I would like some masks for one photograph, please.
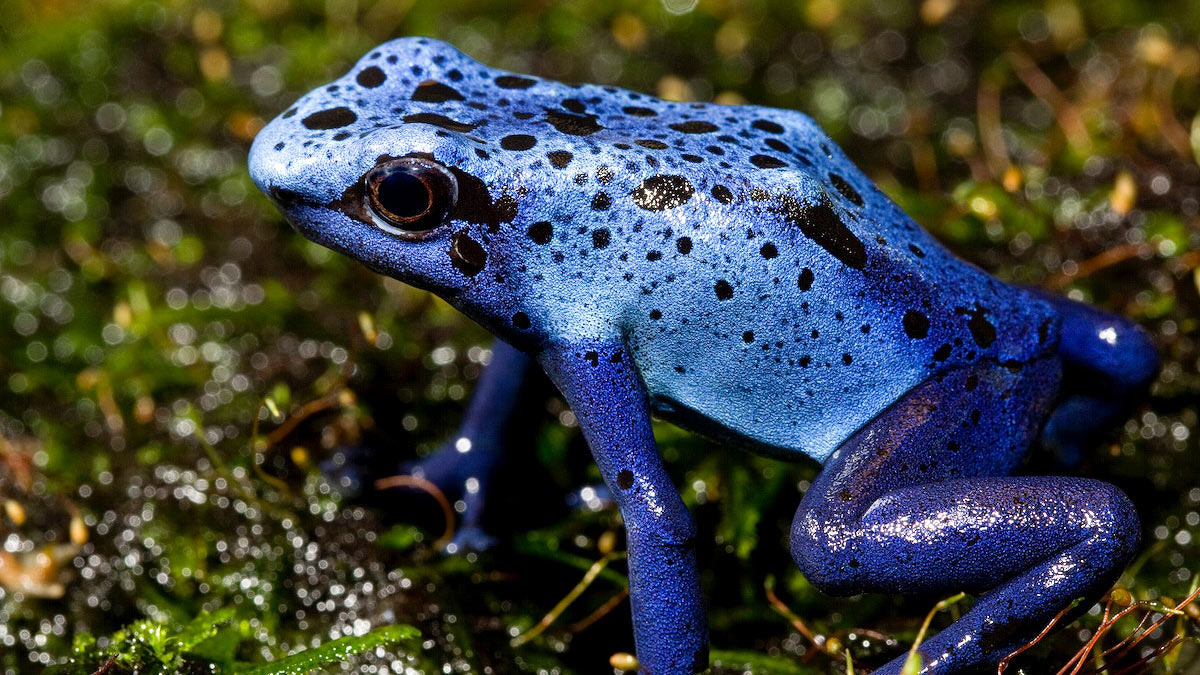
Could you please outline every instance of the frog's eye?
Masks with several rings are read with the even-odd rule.
[[[375,167],[364,178],[368,205],[377,226],[390,233],[401,235],[425,232],[441,225],[457,200],[457,182],[453,174],[436,162],[420,158],[401,158]]]

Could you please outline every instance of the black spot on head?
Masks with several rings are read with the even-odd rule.
[[[681,254],[686,255],[690,253],[693,247],[693,243],[690,237],[682,236],[676,242],[677,251]]]
[[[650,108],[634,106],[627,106],[621,109],[628,115],[644,117],[656,116],[657,112]]]
[[[438,103],[457,100],[464,100],[463,95],[453,88],[442,83],[431,80],[428,80],[423,82],[417,87],[412,96],[412,100],[422,102]]]
[[[551,241],[553,234],[553,228],[551,223],[547,221],[541,221],[531,224],[527,231],[527,235],[531,240],[540,245],[545,245]]]
[[[569,164],[573,157],[572,153],[562,150],[547,153],[547,157],[554,168],[559,169],[565,168]]]
[[[707,133],[719,130],[718,126],[709,122],[696,120],[677,123],[669,125],[671,129],[684,133],[694,134]]]
[[[366,88],[374,88],[383,84],[387,80],[386,75],[383,70],[376,66],[371,66],[359,72],[356,77],[357,84]]]
[[[503,137],[500,141],[500,146],[506,150],[515,151],[522,151],[527,150],[533,147],[537,144],[537,140],[534,136],[525,134],[514,134]]]
[[[922,339],[927,337],[930,325],[929,319],[924,313],[911,309],[905,312],[903,319],[903,326],[906,334],[913,339]]]
[[[733,199],[733,194],[726,186],[718,184],[711,189],[711,193],[720,203],[727,204],[732,203]]]
[[[611,197],[605,192],[598,192],[594,197],[591,203],[591,208],[594,210],[607,210],[611,205]]]
[[[845,365],[850,365],[853,360],[852,355],[848,353],[844,353],[842,356],[842,360]]]
[[[464,76],[458,69],[453,69],[447,72],[447,77],[452,81],[458,82],[462,80]]]
[[[610,230],[603,228],[592,231],[593,248],[598,249],[606,248],[610,244],[611,238]]]
[[[715,295],[718,299],[723,301],[732,298],[733,294],[733,289],[729,282],[723,279],[716,281],[714,288]]]
[[[750,157],[750,161],[756,166],[763,169],[778,168],[786,166],[786,163],[778,158],[768,155],[756,154]]]
[[[926,254],[921,248],[914,244],[909,244],[909,248],[916,256],[920,258],[924,258]]]
[[[531,326],[531,321],[528,315],[524,312],[517,312],[512,317],[512,323],[515,328],[522,330],[528,330]]]
[[[634,203],[642,209],[654,211],[660,211],[675,208],[689,201],[694,193],[694,188],[687,178],[677,175],[660,175],[652,176],[643,181],[631,194]]]
[[[584,103],[574,98],[563,99],[561,103],[564,108],[575,113],[584,113],[586,110]]]
[[[285,146],[285,142],[279,142],[274,146],[274,150],[278,151],[282,150]]]
[[[627,469],[623,469],[618,473],[617,480],[617,485],[619,489],[624,490],[630,489],[634,483],[634,475],[632,471]]]
[[[801,232],[849,267],[862,270],[868,261],[864,244],[845,224],[824,198],[817,206],[807,206],[789,195],[785,195],[781,198],[782,204],[780,211],[788,221],[799,226]]]
[[[451,246],[448,253],[452,263],[459,271],[468,276],[474,276],[484,269],[487,257],[486,252],[480,244],[473,239],[464,230],[457,233],[452,237]]]
[[[661,311],[657,309],[652,309],[649,315],[652,320],[657,320],[661,319],[662,315]]]
[[[756,129],[776,134],[782,133],[784,130],[782,126],[772,121],[759,119],[754,121],[751,126]]]
[[[943,361],[948,359],[952,351],[952,345],[948,344],[943,344],[936,349],[933,355],[934,359],[938,361]]]
[[[669,146],[665,143],[657,140],[649,139],[639,139],[634,142],[642,147],[659,150],[668,148]]]
[[[837,173],[830,173],[829,177],[836,190],[848,200],[858,206],[862,206],[864,202],[861,196],[853,187],[853,186]]]
[[[760,249],[760,253],[764,259],[771,259],[778,256],[778,251],[776,246],[772,242],[767,242],[762,245]]]
[[[354,123],[357,119],[357,115],[348,108],[340,106],[313,113],[302,119],[301,123],[307,128],[313,130],[323,130],[343,127]]]
[[[975,390],[978,386],[979,382],[979,378],[977,374],[971,374],[967,379],[964,386],[966,391],[970,392]]]
[[[284,112],[281,116],[282,119],[287,119],[294,116],[298,111],[298,109],[293,107]]]
[[[577,115],[554,110],[546,110],[545,120],[561,133],[576,136],[584,136],[592,134],[604,129],[597,121],[596,115]]]
[[[536,80],[519,76],[506,75],[495,78],[495,84],[499,87],[506,89],[526,89],[536,84]]]
[[[662,253],[657,250],[652,250],[647,252],[646,257],[647,261],[659,261],[662,257]]]
[[[808,291],[812,286],[814,279],[814,274],[810,268],[804,267],[800,273],[798,279],[798,288],[803,291]]]
[[[744,332],[742,338],[745,343],[750,343],[754,342],[755,336],[754,332],[749,330]]]
[[[480,125],[477,123],[466,123],[457,121],[436,113],[418,113],[408,115],[402,118],[405,123],[419,123],[430,124],[451,131],[462,133],[473,130]]]
[[[607,165],[601,165],[596,171],[596,181],[602,185],[607,185],[611,183],[615,176],[611,168]]]

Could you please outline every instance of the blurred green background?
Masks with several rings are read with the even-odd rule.
[[[539,621],[605,553],[623,546],[614,512],[572,513],[561,507],[565,493],[598,480],[569,412],[551,392],[526,448],[513,448],[528,476],[510,501],[497,551],[447,558],[437,553],[441,514],[432,498],[384,510],[342,503],[316,469],[335,447],[362,439],[391,449],[397,461],[427,453],[452,432],[487,353],[487,336],[437,299],[378,277],[294,234],[248,180],[244,158],[256,130],[300,94],[336,76],[377,42],[412,33],[439,37],[491,65],[563,80],[609,83],[676,99],[775,105],[809,112],[885,190],[954,251],[1002,278],[1049,287],[1136,319],[1154,333],[1165,363],[1150,397],[1077,471],[1118,483],[1137,501],[1145,525],[1144,551],[1110,597],[1114,607],[1140,602],[1118,626],[1103,625],[1099,606],[1031,651],[1023,672],[1054,672],[1082,648],[1081,672],[1095,672],[1114,660],[1099,654],[1194,591],[1200,564],[1200,471],[1196,470],[1200,369],[1200,1],[944,0],[379,1],[4,0],[0,2],[0,327],[0,667],[7,673],[41,672],[225,672],[342,639],[308,661],[346,672],[602,673],[614,653],[632,651],[623,565],[616,559],[546,631],[515,648],[510,641]],[[906,648],[936,598],[825,598],[803,581],[786,552],[791,515],[816,467],[752,458],[661,424],[659,443],[698,523],[718,672],[844,673],[850,651],[859,673]],[[1111,672],[1178,672],[1199,673],[1197,610],[1191,605],[1139,642]],[[816,647],[767,601],[766,584],[820,638]],[[414,625],[421,637],[369,630]],[[1034,456],[1029,471],[1054,471],[1047,459]]]

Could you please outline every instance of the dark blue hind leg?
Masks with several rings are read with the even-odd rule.
[[[946,374],[913,390],[837,450],[804,497],[795,517],[791,537],[792,554],[811,583],[832,594],[848,595],[866,592],[947,594],[962,590],[979,594],[972,610],[920,646],[924,673],[942,675],[995,662],[1029,640],[1075,598],[1096,595],[1113,582],[1137,545],[1139,526],[1131,504],[1117,488],[1095,480],[1054,477],[1009,477],[1033,439],[1056,394],[1060,368],[1056,358],[1019,366],[983,365]],[[904,663],[903,656],[876,671],[880,675],[898,675]]]
[[[1158,369],[1158,357],[1149,335],[1137,325],[1126,319],[1062,297],[1039,293],[1040,297],[1053,305],[1062,318],[1059,352],[1065,364],[1064,401],[1051,415],[1043,432],[1043,441],[1060,463],[1070,466],[1080,463],[1088,449],[1096,443],[1100,434],[1127,415],[1132,404],[1150,383]]]

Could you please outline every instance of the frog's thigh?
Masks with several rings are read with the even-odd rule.
[[[1138,525],[1132,506],[1118,489],[1094,480],[1047,477],[1008,477],[1036,433],[1056,390],[1060,367],[1053,358],[1015,368],[984,366],[953,372],[917,388],[840,447],[804,497],[795,517],[791,537],[792,552],[804,573],[817,587],[832,593],[986,591],[969,613],[921,646],[928,673],[950,673],[973,664],[997,660],[1035,634],[1072,599],[1096,592],[1111,583],[1137,545]],[[893,662],[878,673],[899,673],[901,663]]]

